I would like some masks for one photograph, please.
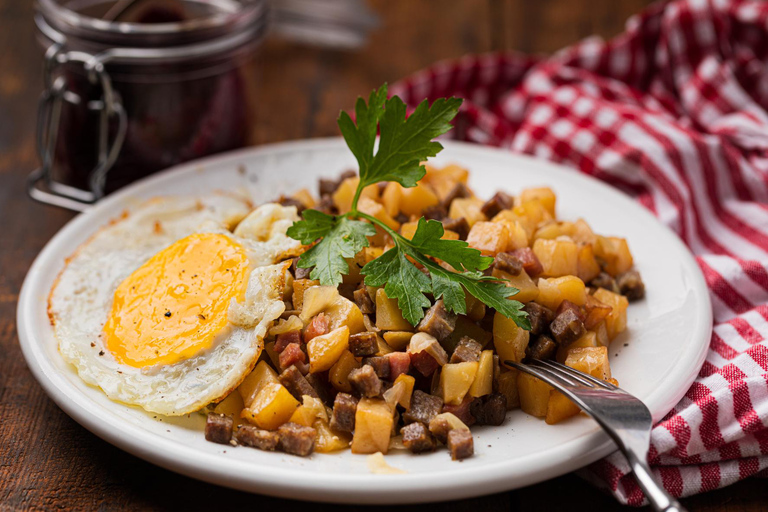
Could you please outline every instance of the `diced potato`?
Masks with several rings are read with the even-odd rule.
[[[350,435],[344,432],[336,431],[330,427],[327,420],[320,419],[316,419],[313,425],[317,433],[315,441],[315,451],[319,453],[329,453],[349,448],[351,439]]]
[[[400,212],[400,205],[402,194],[401,195],[402,188],[397,182],[388,182],[381,196],[381,201],[387,214],[395,218]]]
[[[520,405],[517,381],[518,370],[514,369],[510,369],[507,371],[502,370],[498,378],[498,392],[505,396],[507,400],[507,410],[512,410]]]
[[[319,399],[306,395],[302,396],[302,404],[294,411],[289,420],[290,422],[297,423],[304,426],[312,427],[317,419],[321,419],[328,420],[328,416],[324,405]]]
[[[382,356],[394,352],[394,349],[386,343],[382,336],[377,333],[376,339],[378,346],[377,356]]]
[[[509,235],[505,225],[501,223],[478,221],[472,226],[467,238],[467,242],[470,247],[480,250],[483,255],[488,256],[494,256],[500,252],[506,251],[509,243]]]
[[[541,187],[539,188],[533,188],[525,189],[520,193],[519,200],[522,204],[529,201],[537,201],[541,203],[552,217],[555,218],[556,196],[553,190],[548,187]]]
[[[558,307],[563,300],[568,300],[577,305],[584,305],[586,301],[586,288],[583,281],[575,276],[565,276],[554,278],[540,278],[538,281],[539,294],[536,300],[539,304],[543,305],[553,310],[557,310]]]
[[[603,288],[598,288],[593,295],[596,299],[612,308],[611,312],[606,316],[605,321],[608,337],[612,340],[626,329],[627,319],[626,315],[628,304],[627,298],[619,294],[617,294]]]
[[[611,306],[604,304],[592,295],[588,294],[585,301],[586,318],[584,323],[586,329],[590,330],[594,328],[604,320],[612,310]]]
[[[558,391],[553,389],[550,393],[545,420],[546,423],[552,425],[576,415],[580,412],[580,408],[577,405],[564,395]]]
[[[355,257],[355,261],[358,266],[362,267],[371,261],[377,258],[383,254],[383,248],[379,247],[364,247]]]
[[[470,226],[473,226],[476,222],[485,221],[487,220],[486,216],[482,213],[481,209],[484,203],[482,199],[473,197],[471,198],[458,198],[453,200],[450,206],[449,213],[449,217],[453,219],[465,218]]]
[[[589,282],[595,278],[600,274],[600,267],[594,255],[592,245],[584,245],[579,248],[578,259],[578,270],[576,275],[585,282]]]
[[[274,430],[289,420],[300,404],[288,391],[285,387],[278,383],[270,383],[263,386],[249,407],[243,410],[242,416],[263,429],[270,430]]]
[[[408,215],[421,216],[424,209],[438,204],[439,200],[437,196],[428,184],[421,182],[415,187],[401,189],[400,211]]]
[[[476,375],[469,390],[469,395],[473,397],[478,397],[487,395],[492,392],[493,376],[494,367],[493,366],[493,350],[484,350],[481,354]]]
[[[608,347],[600,346],[598,347],[591,347],[573,348],[569,350],[567,359],[565,361],[565,365],[602,380],[607,380],[611,378],[611,373],[608,356]]]
[[[529,243],[528,235],[524,227],[519,221],[515,220],[516,221],[503,221],[508,230],[509,236],[507,251],[528,247]]]
[[[551,388],[553,387],[543,381],[524,372],[520,372],[517,378],[517,382],[520,404],[521,409],[528,414],[538,417],[546,417]]]
[[[280,368],[279,361],[279,356],[274,349],[275,343],[274,341],[265,344],[264,351],[269,359],[272,363],[275,368]]]
[[[255,368],[243,381],[238,388],[238,390],[246,407],[250,405],[260,390],[267,384],[280,384],[276,372],[269,365],[266,361],[260,361]]]
[[[294,193],[292,197],[300,202],[307,208],[315,208],[316,202],[313,196],[309,190],[305,188],[303,188]]]
[[[485,304],[467,292],[465,292],[466,316],[472,320],[478,322],[484,318],[486,313],[486,308]]]
[[[341,356],[348,348],[350,331],[347,326],[342,326],[326,334],[314,337],[307,344],[307,352],[309,357],[310,367],[310,373],[316,373],[328,370],[338,361]]]
[[[594,246],[597,242],[597,237],[588,224],[582,219],[578,219],[574,224],[573,222],[572,230],[570,234],[571,238],[578,243]]]
[[[286,333],[292,331],[299,330],[303,329],[304,325],[300,318],[296,315],[292,315],[287,319],[279,319],[277,324],[270,328],[268,331],[269,336],[275,337],[277,335]]]
[[[605,271],[611,275],[616,276],[629,270],[633,264],[633,259],[625,238],[597,236],[597,242],[594,246],[595,255],[605,261]]]
[[[565,222],[553,222],[555,221],[539,226],[534,233],[534,240],[542,239],[549,240],[553,240],[563,236],[569,236],[572,229],[571,223]]]
[[[507,280],[506,285],[519,289],[518,293],[509,298],[515,300],[525,303],[536,300],[540,292],[537,286],[523,269],[516,277],[506,272],[494,268],[492,271],[492,275],[498,278]]]
[[[582,337],[568,345],[560,345],[557,350],[556,355],[556,360],[561,363],[564,363],[567,358],[569,351],[574,348],[593,347],[599,346],[595,333],[591,331],[587,331]]]
[[[340,213],[346,213],[350,211],[353,199],[356,192],[359,181],[358,176],[344,179],[332,196],[333,203],[338,208]],[[369,185],[362,190],[361,197],[366,197],[373,200],[378,200],[378,185]]]
[[[213,411],[214,413],[219,414],[229,415],[233,416],[234,420],[233,429],[244,422],[241,416],[242,411],[244,408],[244,403],[241,395],[237,390],[232,392],[223,400],[216,405]]]
[[[607,346],[610,344],[611,340],[608,335],[608,333],[605,321],[602,321],[596,326],[591,330],[595,333],[598,346]]]
[[[542,203],[537,200],[521,202],[516,204],[512,211],[525,229],[530,240],[536,230],[541,223],[552,220],[553,216],[549,212]]]
[[[407,410],[411,408],[410,407],[411,399],[415,385],[415,379],[413,376],[406,374],[400,374],[395,380],[393,386],[398,384],[402,384],[404,388],[402,394],[398,403]]]
[[[362,398],[358,404],[355,417],[355,429],[351,447],[352,453],[367,454],[379,452],[386,454],[388,450],[390,436],[394,423],[393,412],[384,400],[372,398]]]
[[[469,174],[468,170],[455,165],[450,165],[440,169],[432,168],[427,165],[427,172],[422,181],[428,183],[436,193],[442,202],[458,183],[462,183],[467,184]]]
[[[303,297],[306,290],[310,288],[315,286],[319,286],[320,282],[316,280],[306,279],[298,279],[293,281],[293,297],[292,302],[295,310],[301,311],[303,304]]]
[[[336,362],[331,368],[329,372],[329,380],[333,387],[340,391],[348,393],[352,391],[352,388],[348,378],[349,374],[352,370],[360,367],[361,365],[349,350],[345,350]]]
[[[459,405],[462,401],[469,390],[476,376],[479,364],[478,362],[460,362],[462,363],[445,364],[442,368],[440,376],[440,387],[442,396],[445,403],[453,405]]]
[[[413,327],[403,316],[401,311],[397,304],[397,300],[388,298],[383,288],[376,290],[376,296],[375,300],[376,306],[376,327],[382,330],[387,330],[412,331]]]
[[[387,344],[393,349],[397,351],[402,351],[406,349],[410,340],[414,333],[407,331],[389,331],[383,333],[383,337]]]
[[[529,331],[522,329],[511,319],[506,317],[497,311],[494,316],[493,327],[493,332],[494,346],[502,364],[507,360],[516,362],[520,362],[525,355],[525,350],[529,342]]]
[[[313,317],[322,312],[329,316],[330,323],[329,328],[335,330],[342,326],[346,326],[351,334],[362,332],[364,329],[363,316],[358,306],[348,299],[340,295],[337,288],[333,286],[315,286],[304,290],[302,307],[300,317],[304,323],[308,323]]]
[[[418,221],[413,221],[402,224],[400,230],[400,234],[405,238],[412,240],[418,226]],[[450,230],[444,230],[444,232],[440,239],[449,240],[458,240],[458,233]]]
[[[396,231],[396,230],[400,229],[400,223],[390,216],[382,204],[367,197],[361,197],[358,203],[358,210],[371,216],[379,220],[392,229]]]
[[[556,277],[570,275],[576,275],[578,271],[579,246],[574,242],[570,240],[560,239],[553,240],[541,239],[536,239],[533,245],[533,251],[539,260],[542,266],[542,276],[551,277]]]

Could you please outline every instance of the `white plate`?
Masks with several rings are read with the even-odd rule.
[[[332,177],[356,163],[340,138],[292,142],[244,150],[180,166],[137,183],[109,197],[65,226],[45,247],[27,274],[18,305],[18,330],[23,353],[32,372],[51,398],[71,417],[103,439],[139,457],[179,473],[229,487],[288,498],[350,503],[408,503],[456,499],[513,489],[567,473],[613,452],[613,444],[592,420],[580,416],[554,427],[518,411],[509,414],[503,426],[473,428],[476,455],[460,463],[451,461],[445,450],[417,457],[403,452],[387,456],[388,463],[408,472],[404,475],[376,475],[369,472],[365,456],[344,453],[316,454],[307,459],[209,443],[203,439],[203,416],[153,419],[153,414],[112,402],[96,388],[85,385],[59,355],[46,312],[46,296],[66,257],[108,220],[141,199],[159,195],[205,193],[215,189],[248,191],[258,203],[304,186],[314,190],[318,176]],[[514,194],[526,186],[549,185],[558,193],[558,215],[565,219],[585,218],[598,233],[626,236],[647,287],[647,299],[629,306],[628,331],[610,346],[612,372],[624,388],[644,401],[658,420],[681,399],[702,365],[710,337],[712,320],[708,291],[694,259],[677,237],[640,206],[616,190],[567,168],[500,150],[447,141],[445,150],[433,162],[439,165],[454,162],[471,169],[471,186],[484,198],[500,188]]]

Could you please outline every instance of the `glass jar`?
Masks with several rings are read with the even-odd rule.
[[[80,211],[113,189],[156,171],[191,159],[247,145],[254,124],[255,84],[256,75],[253,57],[266,29],[267,7],[263,0],[38,0],[35,20],[40,42],[45,48],[44,91],[41,98],[38,119],[38,150],[42,166],[30,175],[29,194],[37,200]]]

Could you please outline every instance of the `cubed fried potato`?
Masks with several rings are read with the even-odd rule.
[[[504,271],[494,268],[492,272],[493,276],[508,281],[504,284],[519,289],[518,293],[509,298],[515,300],[525,303],[536,300],[539,294],[539,288],[523,269],[516,277]]]
[[[591,281],[600,274],[600,267],[594,255],[593,249],[592,245],[583,245],[579,247],[578,258],[577,271],[576,275],[583,281],[586,283]]]
[[[617,237],[608,237],[598,236],[594,248],[595,255],[600,258],[605,262],[604,270],[612,276],[617,276],[629,270],[633,264],[633,259],[627,243],[626,239]]]
[[[348,265],[348,273],[342,275],[342,280],[343,284],[350,285],[357,285],[363,281],[364,277],[361,272],[361,268],[356,262],[355,258],[346,258],[345,260]]]
[[[309,357],[310,367],[310,373],[316,373],[328,370],[338,361],[341,356],[348,348],[350,331],[347,326],[342,326],[326,334],[314,337],[307,344],[307,352]]]
[[[351,440],[351,436],[347,433],[335,430],[330,427],[327,420],[320,419],[316,419],[312,426],[316,431],[315,447],[314,451],[320,453],[329,453],[349,448]]]
[[[324,404],[317,398],[306,395],[302,397],[302,404],[294,411],[289,420],[291,422],[305,426],[312,427],[317,419],[329,420]]]
[[[610,340],[612,340],[626,329],[627,319],[626,312],[627,314],[628,301],[626,297],[612,292],[603,288],[599,288],[593,293],[594,298],[612,308],[611,312],[605,317],[605,325],[607,330],[607,334]]]
[[[463,217],[471,227],[477,222],[483,221],[487,220],[486,216],[482,213],[481,209],[484,203],[482,199],[474,197],[470,198],[460,198],[454,199],[451,203],[449,211],[449,217],[453,219],[458,219]]]
[[[539,260],[542,266],[542,276],[547,277],[557,277],[569,275],[576,275],[578,271],[579,246],[570,239],[556,239],[552,240],[544,239],[536,239],[533,245],[533,251]]]
[[[592,330],[595,334],[598,346],[609,346],[611,339],[609,338],[607,329],[605,321],[600,321]]]
[[[599,379],[603,380],[607,380],[611,378],[611,373],[608,356],[608,347],[600,346],[598,347],[579,347],[569,349],[567,358],[564,364],[570,367]]]
[[[388,182],[382,194],[381,199],[382,203],[387,214],[395,218],[400,212],[400,205],[402,194],[402,188],[397,182]]]
[[[300,404],[288,391],[285,387],[278,383],[268,383],[262,387],[254,399],[250,406],[243,410],[242,416],[259,427],[268,430],[274,430],[289,420]]]
[[[292,197],[300,202],[307,208],[315,208],[316,202],[313,196],[309,190],[305,188],[303,188],[294,193]]]
[[[473,321],[478,322],[484,318],[486,313],[486,308],[485,304],[470,294],[465,292],[466,316],[470,318]]]
[[[538,417],[546,417],[551,388],[553,387],[543,381],[524,372],[520,372],[517,377],[517,384],[521,409],[528,414]]]
[[[393,349],[397,351],[401,351],[406,349],[410,340],[414,333],[409,331],[389,331],[383,333],[383,337],[386,343]]]
[[[469,395],[473,397],[477,397],[489,395],[492,391],[494,367],[493,360],[493,350],[486,350],[481,352],[480,358],[476,375],[469,390]]]
[[[400,223],[397,221],[387,212],[382,204],[367,197],[361,197],[358,203],[358,210],[371,216],[379,220],[389,227],[394,230],[400,229]]]
[[[274,367],[278,368],[280,367],[279,362],[279,356],[274,349],[275,343],[274,341],[265,344],[264,351],[269,359],[272,363]]]
[[[512,410],[520,405],[517,381],[518,370],[514,369],[507,370],[502,370],[498,377],[498,392],[505,396],[507,400],[507,410]]]
[[[565,363],[570,349],[574,348],[595,347],[599,346],[595,333],[591,331],[587,331],[585,334],[575,341],[568,345],[560,345],[557,350],[556,355],[556,360],[561,363]]]
[[[418,226],[418,221],[413,221],[411,222],[403,223],[400,229],[400,234],[405,238],[412,240]],[[444,232],[440,239],[449,240],[458,240],[458,233],[450,230],[444,230]]]
[[[553,240],[563,236],[569,236],[572,231],[572,224],[568,222],[557,222],[553,221],[539,226],[536,230],[533,237],[534,241],[540,239]]]
[[[570,234],[571,238],[578,243],[594,246],[597,241],[597,237],[588,224],[582,219],[578,219],[574,224],[573,222],[572,230]]]
[[[438,204],[439,200],[437,196],[428,184],[421,182],[415,187],[401,189],[400,211],[408,215],[421,216],[424,209]]]
[[[440,375],[440,387],[442,398],[446,404],[455,405],[459,405],[467,394],[476,376],[479,364],[478,362],[462,362],[460,363],[452,363],[443,365]]]
[[[427,172],[422,181],[430,185],[437,195],[441,202],[444,200],[457,184],[462,183],[466,185],[468,180],[468,170],[455,165],[449,165],[441,169],[433,168],[427,165]]]
[[[502,223],[479,221],[472,226],[467,237],[467,242],[470,247],[480,250],[483,255],[488,256],[494,256],[500,252],[506,251],[509,243],[509,235],[506,226]]]
[[[538,281],[539,294],[536,300],[538,303],[555,311],[564,300],[568,300],[579,306],[584,305],[586,301],[586,288],[583,281],[575,276],[564,276],[555,278],[540,278]]]
[[[376,327],[382,330],[412,331],[413,327],[403,316],[396,299],[390,299],[386,294],[384,288],[379,288],[376,292],[375,302],[376,304]]]
[[[368,263],[381,256],[384,252],[382,247],[366,247],[356,254],[355,258],[355,262],[361,267],[365,266]]]
[[[415,379],[413,376],[406,374],[400,374],[395,380],[393,386],[401,383],[404,388],[398,403],[407,410],[411,408],[410,407],[411,399],[415,385]]]
[[[306,290],[314,286],[319,286],[319,281],[310,279],[297,279],[293,281],[293,295],[292,302],[295,310],[301,311],[303,304],[303,297]]]
[[[521,204],[530,201],[539,201],[553,218],[557,215],[555,214],[556,206],[556,196],[553,190],[548,187],[541,187],[537,188],[531,188],[525,189],[520,193],[519,200]]]
[[[213,412],[217,414],[231,415],[234,419],[233,427],[236,427],[244,422],[241,416],[242,411],[244,408],[244,403],[241,395],[236,389],[214,407]]]
[[[351,334],[359,333],[364,330],[363,316],[358,306],[348,299],[340,295],[337,288],[333,286],[315,286],[306,289],[303,295],[302,306],[300,317],[303,322],[308,323],[313,317],[322,312],[329,316],[330,324],[330,329],[334,330],[342,326],[346,326]]]
[[[552,425],[576,415],[580,412],[580,408],[577,405],[564,395],[558,391],[553,389],[550,393],[545,419],[545,423]]]
[[[511,319],[498,312],[494,314],[493,329],[493,334],[494,346],[502,364],[507,360],[518,362],[522,360],[525,355],[525,350],[528,345],[530,332],[521,328]]]
[[[267,384],[279,384],[279,380],[275,371],[271,368],[267,362],[262,360],[258,363],[254,369],[243,381],[238,388],[241,397],[245,407],[248,407],[253,401],[258,392]]]
[[[519,202],[512,210],[512,212],[520,222],[526,231],[530,240],[539,225],[544,222],[552,220],[552,216],[542,203],[537,200]]]
[[[359,177],[353,177],[343,180],[332,196],[333,203],[338,209],[340,213],[345,213],[349,212],[356,192],[359,181]],[[361,197],[366,197],[374,200],[378,200],[378,185],[369,185],[362,190]]]
[[[351,447],[352,453],[365,454],[380,452],[386,454],[388,450],[390,435],[392,431],[394,422],[393,414],[390,408],[384,400],[373,398],[362,398],[358,404],[355,416],[355,429]]]
[[[593,296],[588,294],[585,303],[586,318],[584,322],[585,328],[589,330],[593,329],[605,319],[612,310],[611,306],[606,305]]]
[[[348,378],[349,374],[352,370],[360,367],[361,365],[349,350],[345,350],[329,371],[329,380],[332,386],[339,391],[350,393],[352,388]]]
[[[506,251],[511,251],[522,248],[528,247],[529,243],[528,235],[522,224],[517,220],[508,216],[513,215],[511,210],[504,210],[493,218],[492,222],[501,223],[506,227],[509,236]]]

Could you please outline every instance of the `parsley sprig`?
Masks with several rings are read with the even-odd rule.
[[[406,117],[406,106],[398,96],[387,99],[387,84],[371,92],[367,103],[360,97],[355,106],[356,123],[345,111],[340,114],[338,124],[344,138],[358,162],[360,179],[349,213],[334,216],[310,209],[303,211],[303,220],[295,222],[287,232],[288,236],[312,246],[299,258],[297,265],[302,268],[313,268],[309,276],[324,285],[338,286],[349,269],[347,260],[369,245],[368,237],[376,234],[375,225],[385,231],[394,241],[394,247],[361,268],[367,286],[383,286],[388,297],[396,299],[405,319],[415,326],[423,317],[425,309],[432,305],[427,295],[443,299],[447,309],[459,314],[466,314],[465,291],[526,329],[530,329],[530,324],[520,302],[507,298],[519,292],[516,288],[507,286],[500,280],[482,273],[494,261],[462,240],[443,240],[444,229],[440,222],[420,218],[412,240],[405,238],[378,219],[358,210],[357,206],[362,190],[367,186],[382,182],[396,182],[405,187],[415,187],[427,172],[422,162],[440,152],[444,147],[433,139],[449,131],[462,101],[457,98],[438,99],[430,106],[425,99],[411,115]],[[455,271],[444,268],[434,260],[441,260],[453,267]],[[381,134],[377,150],[375,146],[377,132]],[[428,271],[424,273],[414,262]]]

